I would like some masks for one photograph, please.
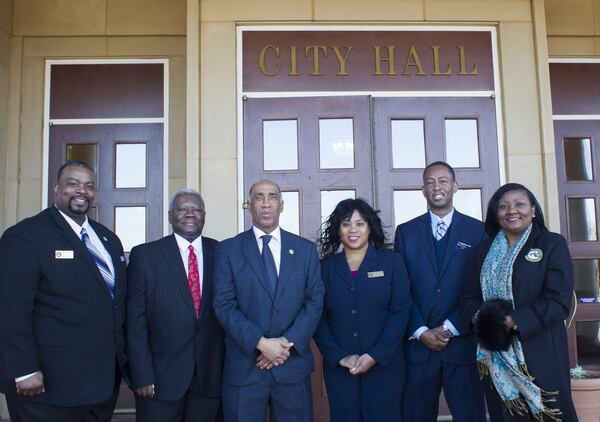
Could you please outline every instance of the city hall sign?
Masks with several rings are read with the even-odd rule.
[[[243,92],[302,91],[368,91],[437,90],[493,90],[493,67],[491,31],[249,31],[243,31]]]

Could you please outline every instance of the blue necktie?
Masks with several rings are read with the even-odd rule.
[[[110,270],[107,264],[99,252],[94,245],[93,245],[85,228],[82,228],[80,234],[83,241],[90,255],[94,261],[100,272],[104,281],[110,292],[112,298],[114,299],[115,280],[113,275]]]
[[[446,232],[447,231],[447,227],[444,221],[443,220],[439,220],[436,227],[436,240],[438,240],[442,239]]]
[[[262,235],[261,238],[263,243],[262,254],[263,265],[264,265],[268,283],[271,290],[270,294],[274,297],[276,292],[278,277],[274,259],[273,255],[268,245],[273,236],[270,235]]]

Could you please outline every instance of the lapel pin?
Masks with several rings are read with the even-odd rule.
[[[293,249],[289,249],[288,252],[291,256],[292,255],[295,253]]]
[[[542,250],[537,248],[532,248],[527,254],[525,257],[526,260],[530,262],[538,262],[542,260],[543,254]]]
[[[102,239],[106,242],[108,242],[108,239],[107,238],[103,236],[103,238]]]

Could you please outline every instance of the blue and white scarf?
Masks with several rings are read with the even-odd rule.
[[[538,420],[543,421],[545,415],[555,421],[559,421],[560,410],[548,408],[544,403],[556,401],[557,392],[547,393],[532,382],[534,378],[528,372],[521,342],[517,336],[513,336],[512,344],[507,351],[489,351],[479,344],[477,350],[477,362],[482,376],[489,375],[495,388],[509,410],[511,414],[525,415],[529,412]],[[513,245],[509,245],[504,230],[499,231],[494,239],[485,259],[481,270],[480,279],[483,300],[502,299],[510,301],[514,307],[514,301],[512,289],[512,277],[514,261],[526,242],[532,230],[531,223]]]

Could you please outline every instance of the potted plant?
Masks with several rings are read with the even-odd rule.
[[[577,365],[576,367],[570,369],[572,396],[578,417],[580,422],[598,422],[600,419],[600,371],[585,370],[581,366]]]

